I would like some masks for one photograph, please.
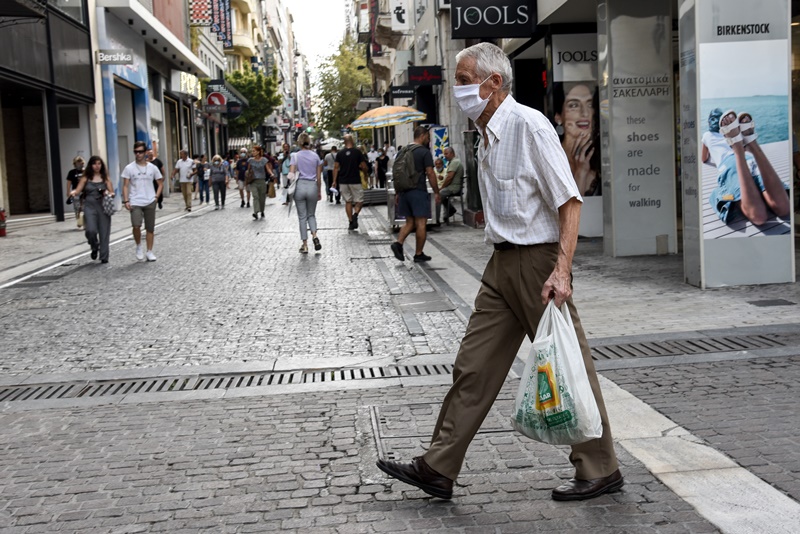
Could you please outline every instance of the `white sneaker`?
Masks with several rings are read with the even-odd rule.
[[[150,250],[149,249],[146,253],[146,258],[148,262],[156,261],[156,257],[152,251]]]
[[[141,261],[144,260],[144,252],[141,245],[137,245],[136,247],[136,251],[135,253],[137,260]]]

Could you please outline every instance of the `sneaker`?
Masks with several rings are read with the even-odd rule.
[[[216,211],[220,209],[219,205],[215,205],[215,206],[214,210]]]
[[[261,217],[262,221],[265,217],[265,215],[263,211],[260,212]]]
[[[353,230],[357,227],[355,227],[355,223],[354,219],[352,220],[350,220],[348,228],[348,230]]]
[[[150,250],[149,249],[146,253],[146,258],[148,262],[151,262],[156,261],[156,257],[152,251]]]
[[[225,209],[225,205],[223,204],[222,204],[220,209],[224,209],[223,210]]]
[[[390,247],[396,259],[400,261],[405,261],[403,250],[403,246],[400,242],[396,241],[390,245]]]
[[[240,207],[243,208],[245,207],[245,201],[243,200],[242,199]]]
[[[353,213],[353,217],[352,221],[354,228],[352,229],[358,229],[358,213]]]
[[[308,249],[307,244],[303,243],[300,248],[299,251],[299,252],[303,254],[307,254],[308,253]]]
[[[144,253],[141,245],[137,245],[135,253],[137,260],[141,261],[144,260]]]
[[[91,252],[91,258],[92,260],[96,260],[98,256],[98,250],[96,249],[92,249]]]
[[[191,207],[187,208],[186,209],[187,212],[191,212],[192,211]]]
[[[258,215],[255,213],[253,213],[252,216],[254,220],[258,220]]]
[[[322,249],[322,246],[318,237],[314,237],[313,239],[314,247],[315,251],[318,251]]]
[[[251,207],[250,202],[247,202],[246,207],[249,208]]]
[[[417,263],[430,261],[432,258],[428,256],[423,253],[419,254],[414,255],[414,262]]]

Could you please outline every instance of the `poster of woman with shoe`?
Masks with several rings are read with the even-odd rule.
[[[769,236],[791,234],[790,186],[791,182],[791,150],[788,70],[774,68],[774,64],[764,58],[789,60],[786,40],[764,40],[739,42],[705,43],[700,46],[699,69],[706,72],[700,85],[700,109],[703,171],[702,180],[704,239]]]

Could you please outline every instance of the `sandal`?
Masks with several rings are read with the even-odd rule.
[[[303,243],[300,248],[299,251],[299,252],[303,254],[307,254],[308,253],[308,249],[307,244]]]
[[[747,145],[757,140],[758,136],[755,132],[755,128],[756,124],[752,116],[746,112],[742,112],[737,118],[740,128],[740,132],[743,138],[743,145]],[[744,120],[745,118],[750,120]]]
[[[739,121],[736,112],[733,110],[728,110],[721,115],[720,120],[732,114],[735,115],[733,121],[726,125],[720,124],[719,132],[723,134],[728,144],[733,145],[740,142],[743,142],[743,135],[742,137]]]
[[[313,240],[315,252],[321,250],[322,247],[320,241],[318,237],[314,237]]]

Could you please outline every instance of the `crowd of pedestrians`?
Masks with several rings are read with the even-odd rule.
[[[296,207],[301,241],[300,253],[309,253],[308,233],[315,251],[322,250],[316,217],[316,204],[322,200],[323,187],[328,203],[341,204],[343,199],[349,230],[359,229],[358,218],[363,206],[365,189],[386,188],[389,169],[398,152],[388,141],[380,148],[357,145],[353,135],[345,135],[342,147],[332,146],[328,152],[315,148],[308,134],[302,133],[293,144],[285,143],[274,157],[258,145],[229,152],[225,157],[217,153],[209,160],[205,154],[190,155],[187,150],[181,150],[169,176],[168,185],[180,188],[185,212],[191,212],[195,201],[209,205],[213,194],[215,211],[225,209],[228,189],[232,184],[238,190],[241,208],[251,208],[253,221],[264,220],[268,198],[273,198],[279,189],[282,205]],[[134,143],[135,160],[124,167],[119,192],[122,197],[121,205],[130,213],[136,260],[154,261],[155,210],[163,208],[165,165],[143,141]],[[108,244],[112,209],[102,210],[102,195],[116,196],[104,162],[97,156],[91,157],[88,167],[79,155],[66,177],[68,204],[73,204],[79,228],[84,226],[92,257],[108,263]],[[417,250],[414,260],[418,262],[431,259],[422,250],[426,237],[426,226],[431,216],[427,191],[430,151],[426,147],[419,157],[421,177],[417,191],[399,195],[400,211],[407,212],[406,224],[400,232],[399,246],[412,231],[416,232]],[[436,192],[437,224],[439,217],[439,189],[446,210],[445,221],[452,215],[453,209],[446,200],[460,193],[463,169],[451,148],[446,154],[447,169],[438,158],[435,165],[438,178],[429,182]],[[416,141],[428,146],[430,138],[427,129],[418,127]],[[392,246],[398,259],[404,259],[396,244]],[[145,228],[144,245],[141,233],[142,224]]]

